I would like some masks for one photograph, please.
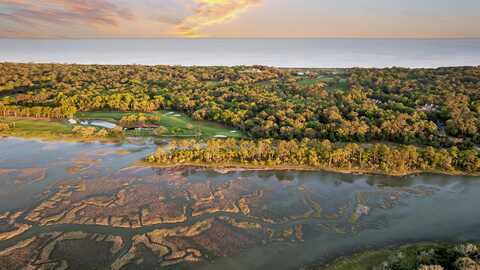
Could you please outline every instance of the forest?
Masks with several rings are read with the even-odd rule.
[[[411,69],[397,68],[375,69],[287,69],[259,66],[213,67],[154,66],[127,65],[123,66],[1,63],[0,68],[0,118],[34,118],[57,119],[69,118],[79,113],[104,111],[145,113],[166,110],[181,112],[196,120],[207,120],[217,122],[241,131],[256,143],[263,140],[295,142],[300,146],[307,138],[312,142],[329,141],[336,144],[354,143],[365,148],[364,144],[380,144],[396,150],[408,145],[418,148],[421,153],[427,153],[427,148],[446,152],[454,162],[453,168],[478,168],[476,164],[464,165],[453,149],[476,157],[471,160],[478,160],[478,146],[480,142],[480,67],[458,67],[431,69]]]

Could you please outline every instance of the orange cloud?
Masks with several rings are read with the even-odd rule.
[[[231,20],[237,16],[240,13],[255,5],[260,4],[262,0],[194,0],[193,4],[191,7],[193,14],[182,19],[176,25],[177,34],[184,36],[194,37],[199,36],[199,31],[203,28],[212,25],[217,24]]]
[[[132,19],[133,15],[129,10],[123,9],[112,3],[106,0],[11,0],[0,0],[0,5],[5,5],[9,8],[5,12],[0,12],[0,23],[2,20],[16,25],[16,30],[6,29],[7,26],[2,23],[1,32],[6,33],[10,33],[24,29],[30,29],[33,27],[43,30],[51,26],[59,27],[63,26],[67,27],[75,25],[89,28],[107,24],[108,25],[116,25],[119,18],[126,19]]]

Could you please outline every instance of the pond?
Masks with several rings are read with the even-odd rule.
[[[218,171],[193,168],[162,169],[147,167],[137,162],[156,149],[154,144],[115,144],[48,142],[8,138],[0,140],[0,219],[0,265],[12,266],[43,265],[68,265],[72,269],[88,269],[105,267],[115,269],[152,269],[159,266],[186,269],[297,269],[305,266],[327,262],[337,256],[374,248],[424,241],[446,241],[451,242],[480,240],[480,213],[477,208],[480,191],[480,182],[477,178],[430,175],[400,177],[349,175],[319,172],[279,171]],[[93,251],[104,259],[85,259],[78,267],[78,258],[90,258]]]
[[[113,129],[117,127],[117,125],[113,123],[107,121],[101,120],[89,120],[87,121],[81,121],[80,124],[83,125],[89,126],[93,126],[110,129]]]

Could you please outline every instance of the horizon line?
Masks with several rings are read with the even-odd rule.
[[[383,36],[375,37],[376,36],[368,37],[362,37],[358,36],[344,37],[341,36],[337,37],[333,36],[327,37],[280,37],[282,36],[276,37],[173,37],[175,36],[169,37],[168,36],[162,37],[125,37],[119,36],[117,37],[0,37],[0,39],[25,40],[102,40],[129,39],[133,40],[150,39],[155,39],[188,40],[225,39],[223,40],[230,39],[234,40],[237,39],[304,39],[357,39],[361,40],[362,39],[367,40],[371,39],[400,40],[448,40],[471,39],[480,39],[480,36],[451,37],[446,36],[432,37],[416,37],[412,36],[400,37],[381,37]]]
[[[340,66],[336,67],[320,66],[283,66],[277,65],[255,64],[243,64],[221,65],[208,65],[200,64],[202,65],[188,64],[167,64],[161,63],[153,64],[131,63],[93,63],[83,62],[85,63],[77,62],[35,61],[8,61],[0,59],[0,64],[38,65],[49,65],[94,66],[126,66],[169,67],[241,67],[250,67],[259,66],[282,69],[303,69],[307,70],[320,69],[396,69],[430,69],[453,68],[457,68],[470,67],[475,68],[480,67],[480,64],[466,65],[449,65],[427,66],[404,66],[400,65],[382,66],[369,66],[365,65],[353,66]]]

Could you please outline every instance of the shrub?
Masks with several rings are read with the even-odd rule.
[[[9,130],[10,128],[10,126],[8,124],[4,123],[0,123],[0,131],[2,131]]]
[[[71,130],[75,133],[77,133],[84,137],[88,137],[94,135],[96,132],[96,128],[94,127],[90,127],[76,126]]]

